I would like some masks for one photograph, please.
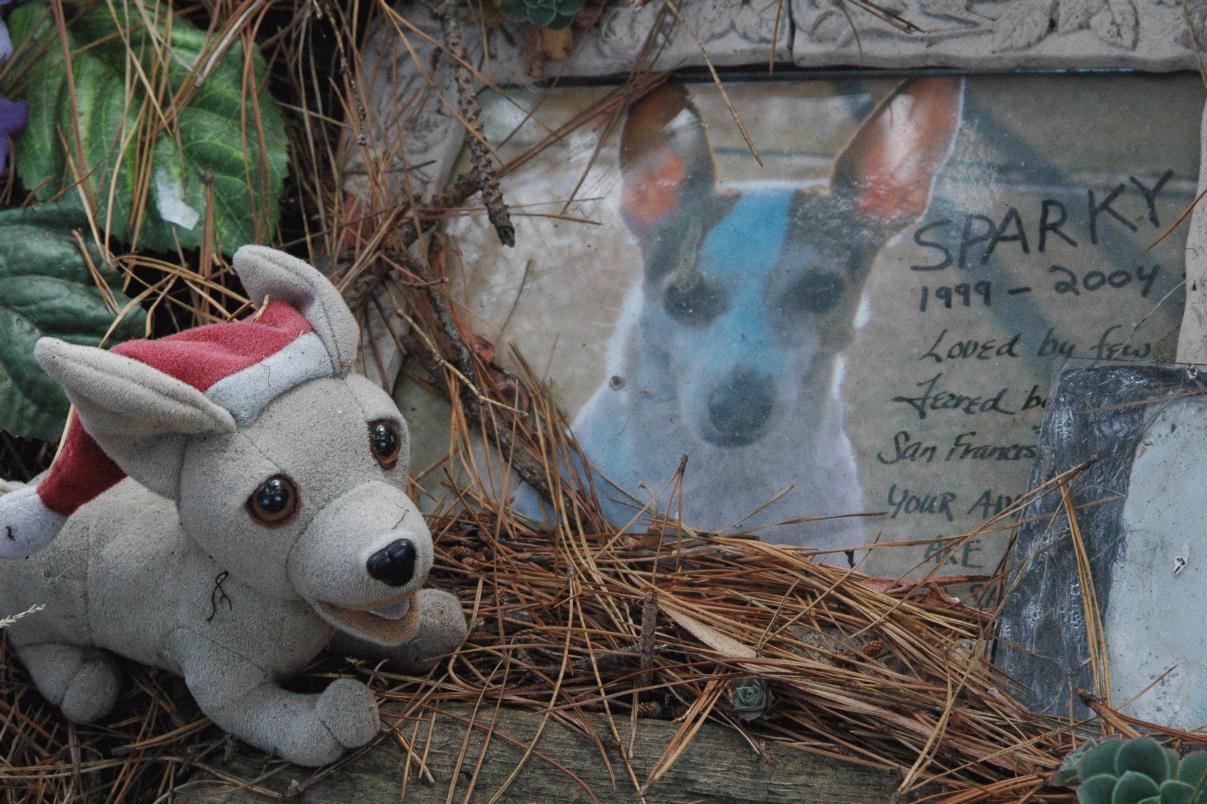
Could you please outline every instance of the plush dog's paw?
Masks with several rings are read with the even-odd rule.
[[[67,687],[60,706],[65,716],[76,723],[92,723],[103,717],[112,710],[120,690],[120,674],[115,662],[108,656],[97,652],[85,659]]]
[[[345,748],[354,748],[364,745],[374,738],[378,732],[380,723],[376,701],[370,690],[359,681],[344,678],[335,680],[320,694],[316,707],[316,714],[338,743]]]
[[[422,660],[451,653],[465,640],[468,630],[466,619],[459,600],[456,596],[444,590],[432,589],[422,589],[419,595],[421,618],[421,631],[423,638],[422,650],[424,655],[417,658]]]

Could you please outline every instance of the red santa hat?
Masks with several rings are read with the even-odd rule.
[[[240,427],[251,424],[274,398],[310,379],[342,375],[343,367],[337,364],[307,318],[292,306],[282,301],[269,301],[261,310],[242,320],[199,327],[159,339],[127,341],[110,351],[134,359],[190,385],[227,410]],[[33,552],[53,538],[70,514],[126,477],[124,472],[101,448],[73,413],[70,419],[60,452],[42,483],[0,496],[0,557],[19,557]]]

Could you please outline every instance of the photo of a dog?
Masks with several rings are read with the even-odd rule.
[[[835,160],[828,189],[771,184],[718,192],[707,133],[683,85],[665,85],[631,107],[621,138],[622,214],[644,255],[642,278],[630,294],[609,349],[607,377],[572,422],[572,430],[598,476],[596,487],[610,521],[626,524],[687,457],[681,501],[662,498],[652,503],[694,527],[720,530],[752,529],[769,541],[839,549],[868,542],[859,517],[865,507],[854,455],[844,428],[840,355],[854,335],[865,280],[881,247],[926,212],[935,178],[949,157],[962,118],[963,80],[931,78],[908,81],[873,110]],[[805,523],[795,519],[841,517]]]

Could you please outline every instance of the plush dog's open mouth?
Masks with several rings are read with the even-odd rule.
[[[316,611],[330,624],[352,635],[383,645],[397,645],[412,637],[418,629],[420,612],[415,591],[405,595],[357,607],[345,606],[319,601],[315,606]]]

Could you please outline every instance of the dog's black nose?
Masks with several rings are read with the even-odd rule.
[[[367,570],[370,576],[391,586],[403,586],[412,579],[416,560],[416,551],[410,540],[398,539],[372,554],[367,561]]]
[[[752,369],[743,368],[734,371],[724,385],[716,387],[707,394],[706,403],[711,427],[707,439],[720,446],[731,447],[749,444],[760,437],[773,411],[775,400],[772,380]]]

